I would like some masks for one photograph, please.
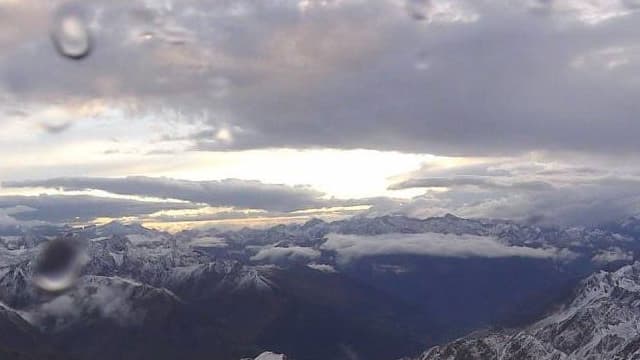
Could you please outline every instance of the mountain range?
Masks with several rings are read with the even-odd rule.
[[[534,332],[528,328],[562,304],[575,304],[585,284],[619,276],[627,287],[601,286],[607,297],[631,287],[636,278],[608,271],[636,272],[637,266],[623,267],[635,261],[639,250],[640,219],[630,218],[593,228],[547,228],[498,220],[474,220],[448,216],[424,219],[389,216],[374,218],[358,217],[329,223],[315,219],[302,224],[280,225],[265,229],[215,230],[188,230],[173,234],[117,222],[87,227],[13,228],[0,236],[0,299],[3,305],[0,320],[0,353],[8,352],[3,358],[128,359],[228,359],[253,358],[267,351],[286,354],[292,359],[395,359],[418,353],[437,344],[443,344],[480,329],[524,329],[518,344],[530,349],[526,339],[554,340],[564,333],[558,329]],[[77,281],[63,292],[42,291],[32,282],[37,258],[47,244],[69,238],[78,243],[83,269]],[[483,337],[464,338],[433,349],[421,356],[426,359],[445,358],[442,354],[477,353],[479,348],[504,351],[511,332],[500,330]],[[572,350],[560,347],[548,359],[585,354],[585,343]],[[623,352],[622,342],[608,336],[613,351]],[[634,334],[633,329],[624,335],[624,348]],[[562,323],[560,314],[549,318],[552,324]],[[537,353],[508,359],[538,358]],[[466,355],[452,355],[451,359],[466,359]]]

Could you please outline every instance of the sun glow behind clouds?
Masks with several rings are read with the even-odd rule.
[[[457,159],[421,154],[411,154],[364,150],[335,150],[331,149],[311,150],[278,149],[219,153],[195,153],[185,154],[182,164],[154,172],[151,176],[163,176],[193,180],[204,180],[232,178],[261,180],[266,183],[280,183],[290,185],[311,185],[314,189],[324,192],[329,196],[341,198],[357,198],[390,195],[386,189],[390,183],[389,179],[393,176],[415,170],[425,163],[434,164],[446,164],[458,161]],[[393,196],[412,196],[410,192],[403,194],[394,191]]]
[[[177,154],[99,153],[96,148],[69,145],[57,151],[33,153],[15,157],[10,163],[0,164],[0,181],[68,176],[99,176],[118,177],[136,175],[157,177],[161,176],[186,180],[218,180],[231,178],[289,185],[309,185],[330,197],[345,198],[356,198],[391,195],[398,197],[409,197],[415,195],[415,191],[389,192],[387,188],[395,176],[415,170],[426,164],[434,166],[451,166],[466,161],[460,158],[438,157],[434,155],[364,150],[342,150],[324,149],[310,150],[276,149],[229,152],[186,152]],[[19,159],[26,160],[19,167]],[[51,169],[46,168],[51,163]]]
[[[139,211],[100,211],[99,216],[172,223],[197,218],[221,222],[236,214],[235,220],[274,222],[287,211],[287,219],[346,213],[352,209],[316,209],[341,204],[373,204],[370,213],[380,214],[404,212],[411,215],[451,212],[461,215],[523,218],[535,203],[536,215],[560,207],[575,218],[570,208],[593,209],[593,203],[618,203],[617,214],[630,213],[629,196],[635,198],[638,169],[612,169],[638,154],[634,96],[637,92],[638,45],[633,26],[640,15],[636,0],[517,1],[512,4],[458,0],[351,0],[191,2],[85,1],[98,51],[79,63],[57,56],[48,39],[47,18],[58,2],[44,7],[36,0],[0,1],[0,7],[19,11],[0,11],[1,49],[0,113],[3,127],[0,133],[0,182],[67,177],[108,179],[141,176],[179,185],[181,195],[193,186],[205,188],[196,196],[186,196],[192,208],[154,214],[171,194],[158,189]],[[53,188],[0,189],[0,195],[55,195],[41,201],[69,201],[63,195],[104,199],[139,201],[139,197],[95,191],[60,191]],[[212,197],[208,185],[188,183],[226,179],[252,180],[261,184],[243,184],[256,191],[251,202],[215,202],[231,192],[224,188]],[[279,198],[290,198],[305,207],[273,207]],[[540,165],[531,153],[547,154]],[[74,216],[79,203],[66,206]],[[582,195],[599,193],[594,188],[601,189],[596,200]],[[245,187],[235,197],[247,199]],[[580,162],[582,169],[563,166]],[[598,215],[612,212],[604,205]],[[618,173],[619,179],[600,179]],[[225,205],[235,209],[206,208]],[[59,206],[47,215],[60,214]],[[589,168],[606,168],[594,174]]]
[[[119,177],[134,175],[171,178],[195,181],[233,179],[256,180],[268,184],[284,184],[292,187],[306,185],[323,193],[325,199],[356,199],[380,197],[409,198],[423,193],[423,189],[388,190],[389,185],[395,182],[397,177],[425,166],[448,167],[466,163],[469,159],[440,157],[434,155],[364,150],[317,149],[313,150],[269,149],[261,150],[229,152],[185,152],[177,156],[173,154],[146,154],[132,153],[102,154],[77,152],[62,152],[68,165],[66,176],[98,176]],[[267,226],[278,223],[302,222],[314,217],[332,220],[366,211],[370,206],[364,205],[311,209],[282,213],[251,209],[211,207],[194,203],[194,209],[181,209],[161,211],[147,215],[117,218],[104,217],[96,219],[94,223],[104,223],[114,220],[140,222],[147,226],[172,231],[196,227],[208,227]],[[0,188],[0,195],[87,195],[96,197],[155,202],[181,203],[179,201],[126,195],[118,195],[98,190],[80,190],[66,191],[55,188],[6,188]],[[35,167],[31,176],[29,170],[23,168],[20,177],[27,179],[39,178],[40,169]],[[43,163],[55,163],[56,155],[43,153]],[[95,157],[102,158],[101,167],[95,167]],[[11,173],[6,173],[0,181],[15,180],[7,178]]]

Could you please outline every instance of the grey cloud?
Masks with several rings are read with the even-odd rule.
[[[537,172],[536,175],[551,176],[560,175],[558,176],[580,175],[587,176],[604,175],[607,173],[604,170],[591,167],[581,166],[583,167],[571,167],[555,168],[542,170]]]
[[[267,184],[257,181],[230,179],[215,181],[191,181],[166,178],[157,178],[137,176],[122,178],[62,178],[42,180],[4,182],[3,186],[8,188],[27,187],[38,187],[57,188],[67,190],[103,190],[114,194],[143,196],[167,199],[175,199],[221,207],[230,207],[248,209],[258,209],[287,212],[297,210],[336,206],[358,205],[362,203],[355,200],[324,199],[322,193],[305,186],[291,186],[276,184]]]
[[[522,257],[548,259],[570,256],[568,252],[553,248],[538,249],[516,246],[510,246],[500,243],[495,238],[470,235],[441,234],[437,233],[411,234],[391,234],[371,236],[336,234],[332,233],[327,236],[327,241],[322,245],[322,249],[336,251],[340,262],[345,263],[357,258],[380,255],[407,254],[444,257],[459,257],[463,258],[474,257],[498,258],[505,257]]]
[[[207,112],[207,121],[213,130],[225,125],[234,128],[232,141],[217,141],[211,133],[194,132],[191,149],[222,150],[283,147],[302,148],[318,147],[382,149],[445,154],[515,154],[533,150],[568,150],[607,153],[635,153],[639,150],[635,135],[640,129],[636,120],[639,64],[636,28],[640,15],[626,8],[584,7],[578,1],[552,2],[546,11],[554,16],[531,15],[528,2],[505,6],[499,2],[453,1],[461,13],[441,16],[441,22],[414,21],[396,1],[340,1],[301,10],[297,1],[188,1],[165,7],[148,2],[86,2],[96,42],[96,52],[79,64],[54,55],[48,36],[34,35],[7,49],[0,65],[0,77],[9,93],[25,101],[45,102],[52,97],[105,98],[134,111],[145,111],[163,119],[168,109],[180,115],[180,121],[192,122],[194,113]],[[427,54],[429,69],[416,71],[416,53]],[[607,16],[609,11],[630,13],[594,24],[586,20]],[[469,13],[478,14],[476,21],[457,21]],[[436,9],[441,0],[419,1]],[[559,16],[578,20],[559,24]],[[22,15],[33,24],[32,11]]]
[[[342,67],[340,71],[325,77],[316,86],[303,90],[275,82],[268,95],[257,93],[229,100],[239,126],[245,130],[231,146],[238,148],[277,146],[299,147],[320,146],[347,148],[369,148],[432,152],[443,154],[501,154],[543,149],[552,150],[565,149],[599,152],[638,152],[637,143],[627,130],[637,126],[631,80],[639,64],[633,63],[613,71],[605,69],[575,69],[570,65],[574,58],[600,48],[635,42],[634,28],[638,20],[636,14],[594,26],[580,24],[561,29],[550,19],[490,8],[488,13],[475,23],[450,25],[416,34],[409,21],[384,30],[395,36],[378,40],[380,48],[368,57],[365,67],[354,68]],[[416,48],[427,49],[431,65],[429,71],[416,73],[412,51]],[[220,149],[230,145],[202,145],[202,149]],[[284,107],[281,98],[289,99]]]
[[[41,126],[46,132],[53,134],[57,134],[65,131],[71,127],[72,126],[72,122],[67,122],[63,123],[55,124],[46,123],[42,123]]]
[[[596,158],[584,158],[559,154],[531,156],[515,157],[478,164],[444,168],[425,166],[418,170],[398,177],[399,181],[392,185],[390,189],[425,188],[425,193],[406,201],[376,205],[370,210],[374,213],[381,211],[395,212],[421,218],[452,213],[465,217],[509,219],[531,223],[553,225],[597,225],[640,213],[640,180],[636,167],[624,161],[608,161]],[[494,172],[498,168],[502,172]]]
[[[140,201],[124,199],[98,197],[82,195],[40,195],[38,196],[0,196],[0,208],[28,207],[29,211],[23,211],[11,214],[11,219],[22,222],[37,222],[63,223],[81,221],[90,221],[99,217],[121,217],[147,215],[161,210],[180,209],[190,209],[198,207],[192,204]]]
[[[533,221],[551,225],[597,225],[620,219],[640,212],[640,180],[627,178],[608,177],[584,179],[577,181],[563,181],[544,191],[509,191],[512,189],[486,188],[482,191],[467,190],[461,187],[446,192],[428,192],[396,206],[394,211],[416,217],[426,217],[451,212],[464,217],[509,219],[527,222]]]
[[[451,188],[471,186],[483,189],[497,190],[498,189],[518,191],[546,191],[554,188],[551,184],[541,181],[518,181],[510,183],[500,183],[490,178],[467,176],[449,178],[423,178],[407,180],[390,186],[390,190],[397,190],[413,188],[435,188],[440,187]]]
[[[420,168],[407,174],[403,175],[403,179],[408,179],[439,177],[443,178],[460,177],[471,177],[494,178],[498,180],[503,179],[507,180],[511,177],[515,177],[522,173],[529,174],[545,170],[547,167],[542,164],[529,162],[525,159],[517,157],[509,157],[511,158],[494,159],[490,159],[477,163],[448,167],[443,167],[430,164],[425,164]]]
[[[629,163],[640,148],[637,140],[640,124],[637,120],[640,60],[637,26],[640,16],[632,2],[592,2],[584,6],[586,0],[501,2],[452,0],[454,13],[436,15],[440,0],[409,2],[427,6],[425,21],[413,21],[402,1],[353,1],[313,2],[303,11],[297,1],[228,1],[188,0],[179,2],[83,1],[97,50],[82,62],[70,61],[55,54],[46,29],[48,8],[27,0],[12,14],[0,3],[0,34],[0,83],[12,103],[49,105],[70,100],[105,99],[107,104],[125,111],[125,116],[151,115],[172,130],[170,135],[155,134],[159,149],[174,149],[163,142],[188,142],[187,149],[203,151],[285,147],[294,148],[362,148],[479,156],[499,154],[517,158],[511,163],[495,163],[445,169],[424,168],[400,180],[391,188],[446,187],[452,191],[428,192],[409,201],[393,199],[332,200],[311,189],[233,180],[193,182],[169,179],[135,178],[58,179],[11,184],[15,186],[49,186],[70,189],[100,189],[120,194],[173,198],[219,206],[262,209],[274,213],[328,206],[374,204],[373,212],[397,211],[419,216],[436,212],[454,212],[460,215],[583,224],[598,222],[637,212],[640,188],[634,178],[625,178],[596,164],[574,165],[566,154],[562,166],[545,166],[518,158],[518,154],[534,152],[557,158],[562,153]],[[60,216],[53,210],[24,213],[49,218],[67,218],[78,210],[65,207]],[[87,211],[90,216],[107,213],[145,212],[137,208],[110,207]],[[193,132],[172,131],[183,124]],[[56,174],[69,171],[56,165]],[[17,35],[16,27],[29,30]],[[21,178],[18,168],[12,178]]]
[[[405,5],[408,15],[417,20],[428,20],[429,13],[432,7],[432,4],[430,0],[407,0]]]

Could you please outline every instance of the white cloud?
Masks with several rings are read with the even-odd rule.
[[[407,13],[412,18],[419,21],[424,21],[430,23],[455,23],[459,22],[466,23],[478,21],[480,15],[471,8],[470,4],[464,1],[448,0],[404,0]]]
[[[312,263],[307,265],[308,267],[313,269],[316,270],[328,273],[334,273],[338,271],[331,265],[327,264]]]
[[[592,261],[597,264],[602,265],[617,261],[621,261],[630,262],[634,260],[634,257],[632,252],[625,251],[619,248],[610,248],[612,249],[602,250],[592,257]]]
[[[97,315],[103,318],[111,320],[123,325],[140,324],[144,319],[148,310],[133,303],[137,300],[133,295],[137,286],[143,286],[138,284],[131,284],[125,280],[96,277],[83,277],[71,291],[55,297],[50,300],[35,307],[26,312],[26,317],[34,324],[44,326],[53,331],[61,330],[78,322],[85,322]]]
[[[317,258],[321,255],[320,251],[312,248],[295,246],[291,247],[282,247],[269,246],[260,249],[255,255],[251,257],[251,261],[267,261],[274,262],[286,260],[289,261],[312,260]]]
[[[625,0],[562,0],[558,1],[554,0],[531,0],[530,5],[532,10],[543,12],[548,12],[554,15],[562,17],[566,19],[577,20],[589,25],[596,25],[613,19],[632,14],[637,9],[632,5],[633,0],[629,1]]]
[[[412,234],[390,234],[371,236],[349,235],[332,233],[327,236],[327,241],[322,245],[321,249],[336,251],[340,262],[345,263],[357,258],[380,255],[401,255],[406,254],[445,257],[457,257],[461,258],[478,257],[494,258],[511,257],[520,257],[546,259],[561,258],[565,257],[569,254],[554,248],[542,248],[538,249],[526,247],[505,245],[491,237],[434,233]]]

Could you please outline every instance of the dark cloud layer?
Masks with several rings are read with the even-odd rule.
[[[3,186],[7,188],[34,187],[56,188],[68,191],[79,190],[101,190],[116,194],[182,200],[200,204],[206,204],[217,207],[229,207],[245,209],[257,209],[286,212],[291,211],[327,207],[355,205],[362,204],[358,201],[348,201],[333,199],[323,199],[323,193],[304,186],[291,186],[276,184],[267,184],[257,181],[231,179],[216,181],[191,181],[166,178],[157,178],[138,176],[122,178],[62,178],[42,180],[4,182]]]
[[[207,113],[201,129],[193,132],[191,149],[218,150],[282,147],[305,148],[315,147],[360,148],[471,155],[520,153],[533,150],[568,150],[607,153],[637,153],[640,123],[636,121],[640,46],[637,35],[638,14],[636,8],[617,1],[569,0],[565,2],[434,1],[420,2],[420,16],[408,15],[401,1],[332,1],[328,2],[268,1],[191,1],[161,4],[143,2],[83,2],[96,42],[96,52],[79,66],[55,55],[45,34],[34,35],[18,44],[8,43],[0,67],[0,77],[9,93],[37,102],[55,97],[88,98],[100,97],[157,115],[169,111],[185,122],[193,122],[193,114]],[[20,13],[27,20],[37,19],[37,10]],[[227,136],[215,136],[224,128]]]
[[[0,210],[4,208],[22,208],[22,210],[9,214],[11,219],[15,219],[15,225],[19,222],[40,221],[54,223],[87,222],[100,217],[115,218],[146,215],[163,210],[178,209],[191,209],[199,207],[192,204],[138,201],[134,200],[77,195],[40,195],[38,196],[0,196]]]
[[[144,177],[110,178],[62,178],[8,183],[4,186],[60,188],[66,190],[102,190],[116,194],[185,200],[184,207],[210,206],[263,210],[271,215],[321,207],[372,204],[372,212],[399,212],[422,217],[437,212],[454,212],[463,216],[508,218],[576,224],[590,224],[638,212],[640,185],[637,167],[621,164],[638,154],[640,71],[639,11],[631,2],[615,0],[513,1],[430,0],[254,1],[245,0],[117,1],[94,0],[77,3],[95,40],[93,54],[79,62],[58,56],[50,41],[47,24],[60,2],[43,5],[37,0],[0,3],[0,104],[16,123],[31,121],[51,137],[110,134],[108,121],[94,128],[89,121],[110,110],[115,118],[156,120],[140,140],[156,149],[143,156],[191,151],[226,151],[250,149],[295,148],[372,149],[475,157],[500,156],[493,163],[437,169],[427,167],[406,176],[389,188],[393,190],[424,189],[425,193],[407,201],[393,199],[335,200],[314,189],[240,180],[194,181]],[[15,218],[61,220],[150,213],[165,208],[166,203],[84,197],[3,197],[0,207],[26,206],[36,210],[2,215],[7,223]],[[530,161],[524,154],[544,154],[546,165]],[[53,105],[66,109],[63,114],[46,119]],[[138,142],[121,146],[137,149]],[[24,178],[17,169],[12,178]],[[55,176],[65,172],[60,164]]]

